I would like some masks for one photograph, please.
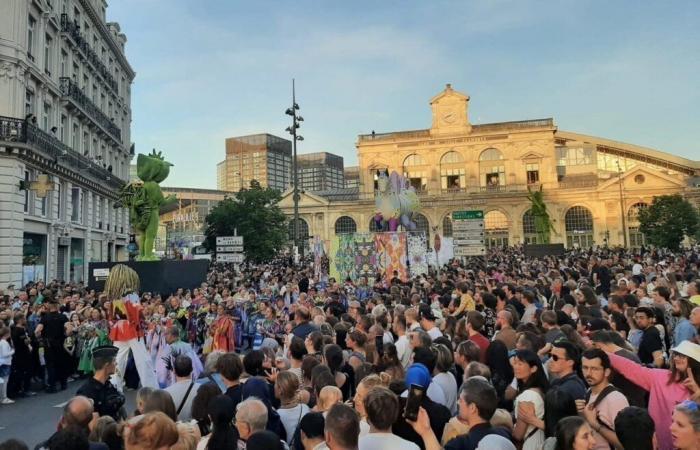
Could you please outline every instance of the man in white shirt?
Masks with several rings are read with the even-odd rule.
[[[370,430],[367,435],[360,437],[358,446],[359,450],[376,450],[393,449],[418,450],[419,448],[415,443],[401,438],[393,434],[391,430],[393,423],[397,420],[399,412],[399,401],[397,395],[385,387],[375,387],[368,392],[364,399],[363,403],[367,416],[367,420],[370,426]]]
[[[423,329],[428,333],[433,341],[439,337],[443,336],[441,331],[439,329],[435,324],[436,318],[434,315],[432,310],[429,305],[421,305],[419,312],[420,314],[420,324]]]
[[[400,361],[404,369],[406,369],[410,363],[412,349],[406,333],[406,320],[404,315],[395,315],[392,327],[394,332],[398,337],[395,344],[399,361]]]
[[[192,378],[192,362],[189,356],[181,355],[175,358],[174,365],[174,371],[176,378],[176,382],[165,389],[172,397],[178,416],[178,420],[184,422],[192,419],[191,412],[192,406],[192,402],[196,395],[198,389],[200,385],[194,382]]]

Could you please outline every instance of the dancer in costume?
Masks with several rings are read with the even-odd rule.
[[[140,324],[142,309],[137,292],[139,287],[139,278],[135,271],[123,264],[117,264],[112,268],[105,284],[104,292],[111,301],[110,319],[111,323],[110,339],[119,350],[116,357],[117,371],[112,377],[113,384],[121,390],[124,384],[123,378],[127,365],[129,350],[133,353],[134,361],[143,387],[158,388],[154,368],[143,341],[138,339],[144,337]]]
[[[170,349],[165,337],[167,328],[172,325],[172,320],[160,314],[165,311],[163,305],[159,305],[158,310],[153,316],[148,326],[148,330],[145,338],[147,350],[156,373],[157,380],[164,379],[167,377],[160,375],[166,373],[167,369],[165,363],[165,357],[169,354]],[[161,388],[167,387],[164,385],[160,385]]]
[[[218,307],[218,317],[212,327],[212,332],[213,340],[212,347],[213,351],[231,352],[235,351],[234,328],[234,323],[229,312],[222,303]]]

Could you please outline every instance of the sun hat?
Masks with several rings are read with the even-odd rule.
[[[671,350],[674,352],[681,354],[690,358],[700,363],[700,345],[691,342],[686,340],[682,342]]]

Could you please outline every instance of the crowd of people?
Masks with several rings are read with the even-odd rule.
[[[117,349],[109,344],[115,300],[79,285],[55,281],[8,288],[0,298],[0,414],[8,414],[17,398],[66,389],[70,378],[83,378],[79,391],[65,406],[57,431],[38,447],[56,449],[335,449],[564,450],[623,449],[700,450],[700,248],[674,252],[601,248],[571,251],[562,256],[526,257],[520,248],[492,249],[486,257],[454,261],[409,280],[400,280],[397,273],[343,280],[316,276],[312,262],[281,258],[266,264],[238,267],[212,264],[207,281],[193,290],[180,289],[168,296],[139,292],[139,340],[144,343],[158,387],[141,387],[133,360],[121,374],[128,388],[137,389],[136,411],[125,411],[123,393],[108,381],[118,372]],[[19,437],[0,443],[0,450],[26,448]]]

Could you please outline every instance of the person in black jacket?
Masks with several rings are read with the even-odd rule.
[[[68,319],[65,315],[58,312],[58,303],[52,302],[47,302],[48,310],[42,317],[41,321],[35,332],[37,336],[43,338],[44,342],[46,366],[48,374],[48,385],[47,392],[56,392],[56,384],[60,383],[61,390],[67,389],[67,379],[68,375],[66,370],[69,365],[69,357],[63,346],[65,338],[65,331],[64,326]]]
[[[26,317],[23,313],[17,313],[14,317],[14,324],[11,328],[11,338],[15,353],[12,360],[10,383],[8,387],[8,396],[11,398],[29,396],[37,395],[30,390],[32,371],[32,351],[31,340],[26,329],[27,324]]]

